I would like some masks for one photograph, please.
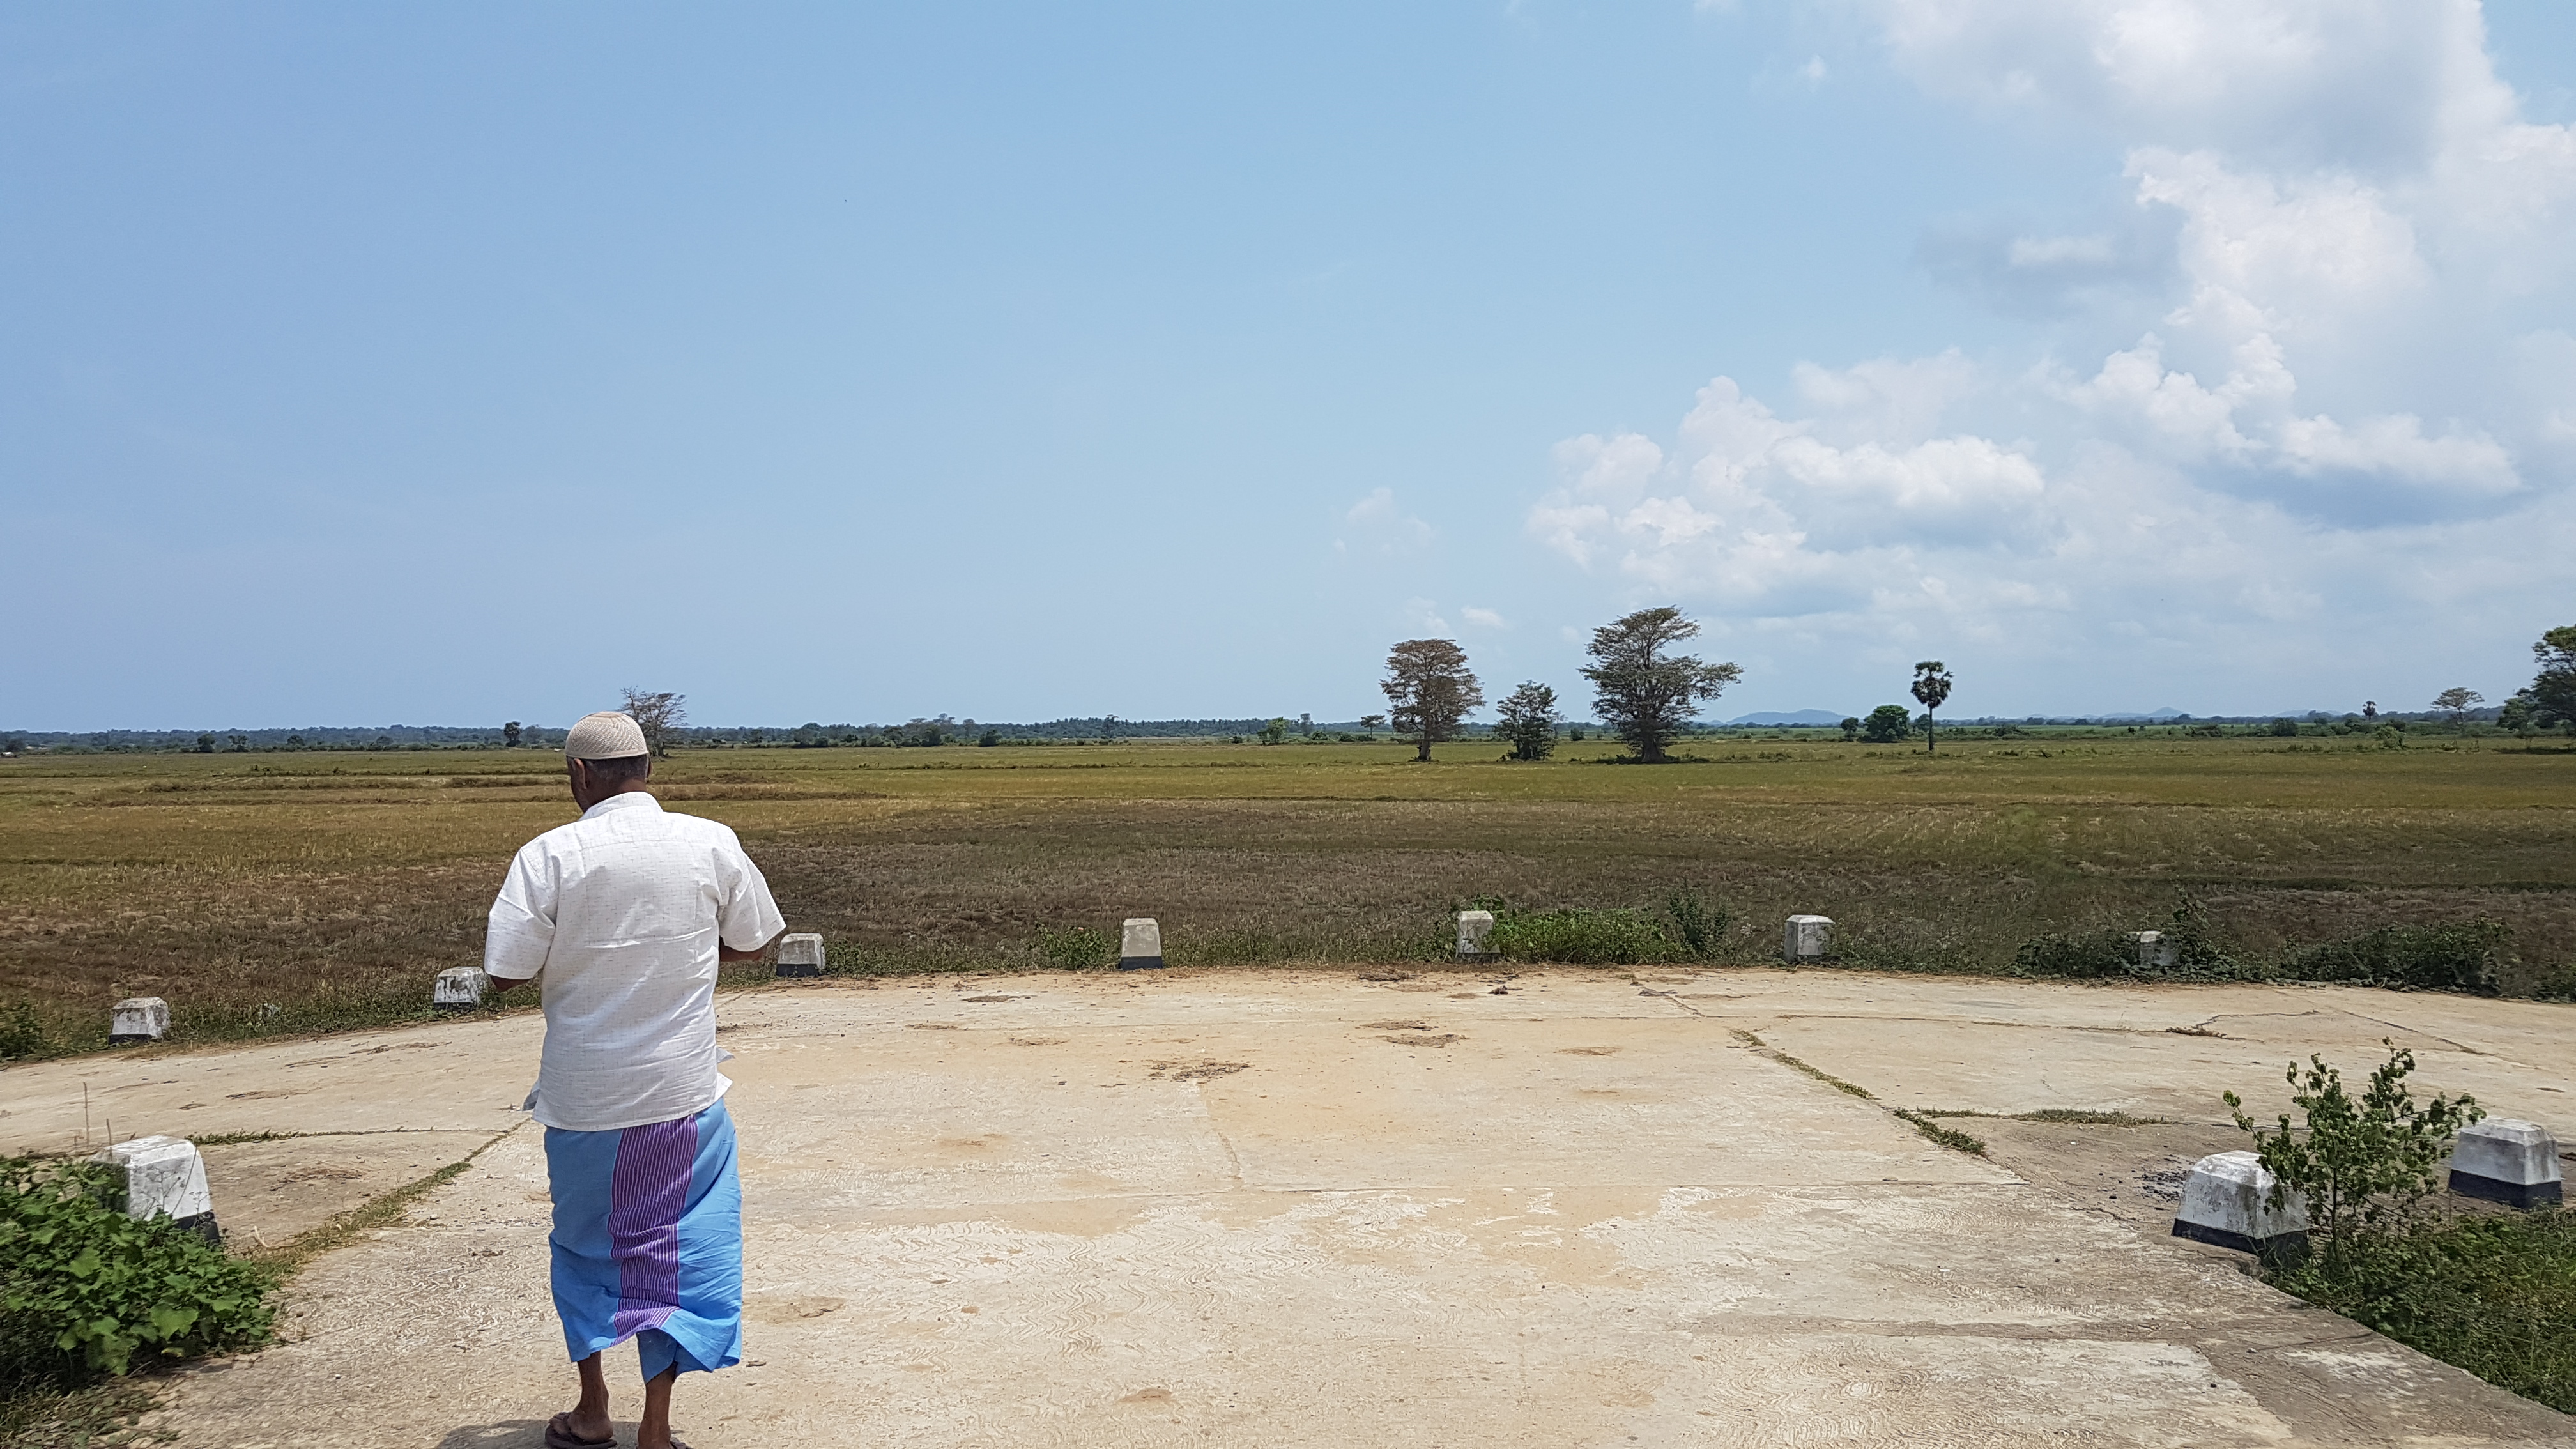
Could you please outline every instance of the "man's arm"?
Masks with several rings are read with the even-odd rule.
[[[748,949],[737,949],[719,939],[719,962],[741,962],[759,960],[775,947],[787,932],[783,927],[766,942],[756,947]]]

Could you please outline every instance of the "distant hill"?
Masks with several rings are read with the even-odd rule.
[[[1793,712],[1755,712],[1724,721],[1727,726],[1838,726],[1845,716],[1822,710],[1807,709]]]

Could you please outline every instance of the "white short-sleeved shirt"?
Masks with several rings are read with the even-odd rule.
[[[719,941],[740,951],[761,947],[785,927],[765,880],[728,826],[664,809],[650,793],[629,790],[597,803],[578,820],[543,834],[519,849],[489,915],[484,969],[493,977],[523,980],[541,973],[547,1029],[533,1115],[546,1126],[585,1131],[620,1129],[694,1115],[712,1105],[732,1084],[720,1074],[713,1003]]]

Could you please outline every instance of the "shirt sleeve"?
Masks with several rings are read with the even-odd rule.
[[[747,952],[765,945],[784,930],[786,924],[758,867],[729,833],[717,853],[717,871],[720,897],[718,915],[719,935],[726,947]]]
[[[484,969],[491,977],[525,981],[543,970],[556,928],[555,880],[544,853],[533,841],[516,854],[488,915]]]

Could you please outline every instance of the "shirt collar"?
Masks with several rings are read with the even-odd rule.
[[[657,799],[647,791],[623,791],[599,802],[588,809],[581,818],[586,821],[614,811],[630,808],[647,808],[657,811],[661,808]]]

